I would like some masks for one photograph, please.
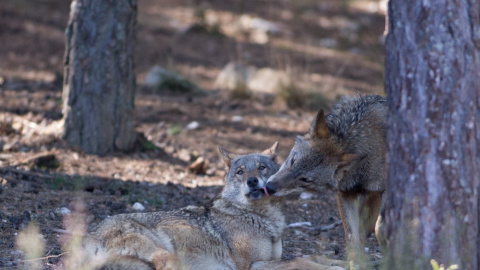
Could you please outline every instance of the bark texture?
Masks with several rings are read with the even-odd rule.
[[[386,39],[386,90],[390,111],[388,182],[387,188],[389,203],[387,218],[389,241],[389,257],[387,269],[432,269],[429,262],[432,258],[446,266],[457,264],[460,269],[480,269],[479,215],[480,153],[480,2],[475,0],[389,0],[389,32]]]
[[[134,51],[137,4],[136,0],[73,0],[71,6],[70,17],[66,31],[66,48],[64,66],[63,111],[65,123],[64,130],[64,139],[72,146],[88,153],[104,155],[115,150],[126,150],[131,147],[135,139],[135,131],[132,123],[134,102],[135,81],[134,64]]]

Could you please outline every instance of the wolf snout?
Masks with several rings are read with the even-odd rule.
[[[275,185],[271,182],[267,182],[266,186],[265,186],[264,190],[267,195],[272,195],[276,193],[276,189]]]
[[[257,177],[249,177],[247,180],[247,184],[250,188],[254,188],[257,187],[259,182]]]

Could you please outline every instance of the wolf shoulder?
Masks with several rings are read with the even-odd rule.
[[[360,146],[361,142],[366,142],[381,145],[385,145],[388,119],[388,109],[385,97],[374,95],[368,95],[366,96],[344,97],[334,106],[330,113],[326,118],[327,125],[331,133],[335,135],[339,141],[342,141],[348,145],[355,146]],[[349,149],[358,151],[360,149]]]

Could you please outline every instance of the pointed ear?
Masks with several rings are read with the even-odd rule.
[[[277,149],[279,144],[278,141],[274,143],[270,148],[263,151],[262,154],[270,156],[273,161],[276,158],[277,154]]]
[[[219,146],[218,148],[220,153],[221,154],[227,170],[229,169],[231,165],[231,161],[237,157],[239,155],[230,152],[227,150]]]
[[[366,157],[366,155],[362,154],[344,153],[340,156],[339,161],[339,163],[336,171],[335,172],[335,178],[339,180],[343,178],[351,169]]]
[[[328,137],[330,133],[327,126],[325,115],[323,110],[321,109],[317,114],[316,118],[312,124],[310,131],[310,137],[313,139],[317,138],[319,139]]]

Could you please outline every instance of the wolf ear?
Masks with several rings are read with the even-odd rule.
[[[339,160],[340,159],[337,169],[335,172],[335,178],[339,180],[343,178],[348,171],[349,171],[356,165],[366,157],[366,156],[367,155],[363,154],[344,153],[340,156]]]
[[[312,124],[310,131],[310,137],[313,139],[317,138],[319,139],[328,137],[330,133],[327,126],[325,115],[323,109],[321,109],[317,114],[316,118]]]
[[[231,161],[237,157],[238,155],[231,152],[219,146],[218,148],[220,153],[221,154],[227,170],[229,169],[231,165]]]
[[[275,159],[277,155],[277,149],[279,144],[277,140],[270,148],[263,151],[262,154],[270,156],[272,160],[276,160]]]

